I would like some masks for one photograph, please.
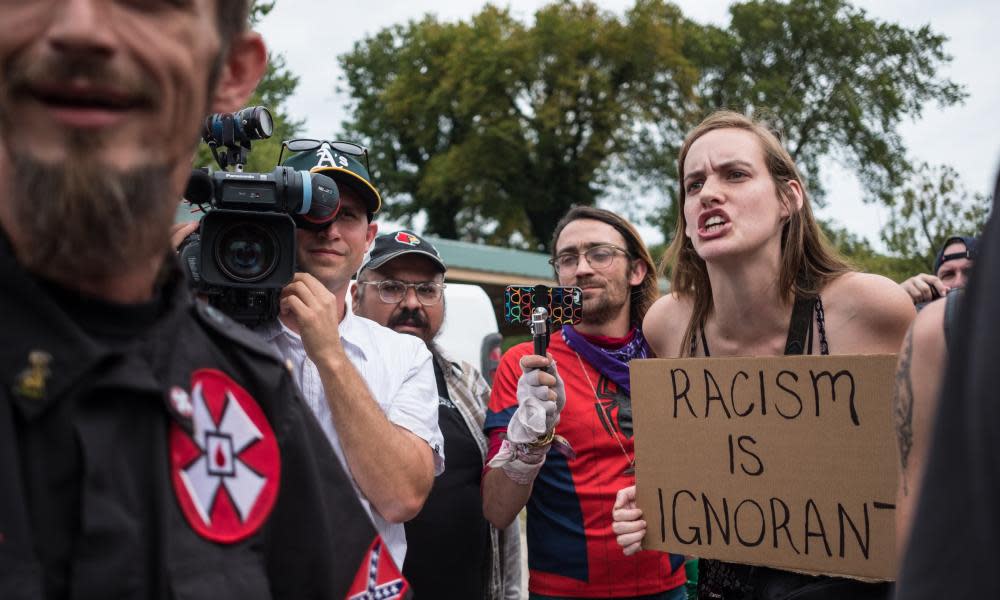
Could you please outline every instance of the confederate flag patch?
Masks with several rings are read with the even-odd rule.
[[[377,535],[363,561],[347,594],[347,600],[402,600],[410,597],[410,590],[409,585],[395,564],[381,538]]]
[[[201,369],[194,372],[191,379],[190,407],[193,435],[187,432],[175,422],[171,423],[169,435],[171,472],[174,491],[183,514],[194,531],[206,539],[221,543],[236,543],[255,533],[267,519],[277,499],[281,467],[279,450],[275,436],[262,410],[249,393],[223,372],[213,369]]]

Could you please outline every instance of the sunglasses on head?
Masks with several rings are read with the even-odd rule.
[[[367,148],[353,142],[341,141],[333,141],[303,138],[283,141],[279,155],[278,164],[282,164],[283,154],[286,149],[293,153],[309,152],[318,149],[326,144],[333,150],[347,155],[363,157],[366,170],[370,173],[371,171],[369,164],[368,152]]]

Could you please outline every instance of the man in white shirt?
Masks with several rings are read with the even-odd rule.
[[[345,294],[378,230],[372,219],[382,203],[379,194],[369,181],[369,172],[357,157],[367,158],[366,150],[349,144],[317,141],[314,148],[302,150],[303,143],[289,145],[302,151],[284,162],[288,166],[320,172],[336,180],[342,200],[338,215],[330,225],[318,231],[301,227],[297,228],[297,256],[299,272],[282,292],[280,316],[258,330],[289,364],[294,377],[342,463],[353,478],[355,488],[399,567],[407,552],[403,523],[419,513],[437,475],[444,470],[443,440],[438,425],[438,400],[431,355],[421,340],[395,332],[345,310]]]

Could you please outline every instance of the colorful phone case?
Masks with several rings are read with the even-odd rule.
[[[544,306],[549,309],[551,322],[558,325],[575,324],[580,322],[582,314],[582,290],[578,287],[563,286],[559,287],[540,286],[544,299]],[[505,291],[505,318],[507,322],[519,324],[531,324],[531,315],[535,307],[533,301],[536,291],[536,286],[527,286],[509,285]]]

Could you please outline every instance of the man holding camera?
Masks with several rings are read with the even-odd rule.
[[[547,358],[535,355],[530,342],[513,347],[504,354],[495,377],[485,426],[490,436],[490,469],[485,473],[482,493],[485,516],[497,527],[507,526],[527,504],[528,516],[529,599],[536,600],[572,598],[640,598],[644,600],[676,600],[685,599],[683,557],[649,551],[623,556],[611,526],[617,491],[634,483],[634,446],[629,381],[629,361],[652,356],[640,327],[645,312],[659,295],[652,259],[634,227],[612,211],[578,206],[560,220],[554,232],[551,261],[560,285],[583,288],[582,322],[552,334]],[[544,413],[544,432],[539,436],[533,430],[533,417]],[[554,447],[562,436],[574,452],[560,452]]]
[[[435,480],[432,491],[420,514],[405,525],[409,552],[402,571],[412,586],[417,599],[447,599],[520,600],[520,531],[516,521],[505,530],[496,530],[483,517],[480,490],[482,470],[487,450],[487,440],[482,430],[490,388],[478,370],[469,363],[451,361],[434,342],[442,326],[445,313],[444,278],[446,267],[438,252],[428,240],[409,231],[402,230],[376,237],[368,262],[363,265],[351,290],[355,313],[401,333],[409,334],[423,341],[431,352],[439,400],[438,417],[448,456],[448,470]]]
[[[437,395],[430,353],[419,339],[403,335],[346,311],[345,298],[349,286],[378,230],[372,219],[381,206],[380,196],[370,181],[368,167],[357,159],[367,159],[364,149],[340,142],[317,142],[313,148],[301,151],[284,162],[285,166],[324,174],[336,181],[342,202],[334,222],[320,231],[297,229],[297,255],[299,272],[281,295],[281,315],[258,330],[290,364],[296,380],[344,467],[350,472],[359,496],[398,565],[402,566],[406,551],[404,523],[419,512],[430,491],[435,476],[444,470],[444,449],[437,418]],[[303,148],[293,141],[291,148]]]
[[[68,0],[57,2],[7,2],[0,5],[0,304],[0,490],[0,594],[6,599],[67,598],[343,598],[361,567],[365,578],[380,544],[313,417],[295,392],[292,378],[272,352],[213,308],[195,304],[169,248],[169,228],[190,172],[190,160],[206,113],[239,109],[265,70],[266,50],[260,37],[247,30],[249,1],[227,0],[153,4],[102,0]]]
[[[909,278],[899,285],[908,293],[915,304],[920,305],[930,302],[937,298],[947,295],[949,291],[964,288],[967,283],[975,258],[977,241],[976,237],[954,236],[946,240],[936,255],[934,266],[934,275],[921,273]]]

